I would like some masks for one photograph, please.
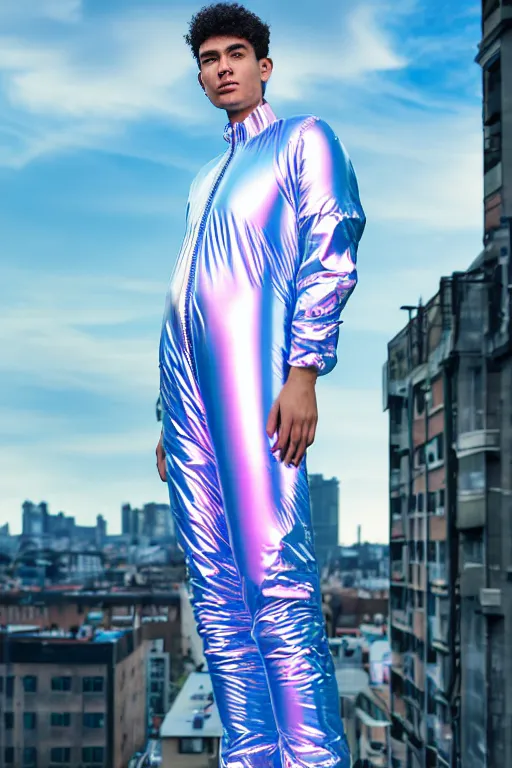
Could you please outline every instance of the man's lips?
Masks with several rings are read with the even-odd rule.
[[[229,82],[223,83],[218,89],[219,92],[223,92],[238,86],[238,83],[234,82],[235,81],[231,81]]]

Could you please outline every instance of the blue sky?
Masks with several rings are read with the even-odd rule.
[[[166,0],[20,0],[0,4],[0,520],[20,529],[20,507],[25,498],[48,501],[53,512],[64,510],[85,524],[104,513],[113,533],[119,529],[121,502],[167,501],[166,489],[156,475],[154,452],[159,432],[153,411],[158,389],[158,341],[166,288],[183,233],[185,201],[190,180],[202,164],[225,148],[222,136],[226,116],[212,107],[197,86],[195,64],[184,43],[187,21],[201,3]],[[353,157],[368,222],[359,253],[360,283],[346,309],[340,339],[338,368],[318,383],[320,421],[316,443],[310,452],[309,470],[340,478],[340,526],[342,542],[352,541],[361,522],[365,538],[386,540],[388,528],[387,473],[387,415],[382,413],[381,377],[387,342],[405,322],[399,306],[434,294],[440,275],[467,266],[480,251],[482,233],[481,80],[474,58],[480,32],[479,3],[472,0],[324,0],[302,5],[290,0],[252,0],[246,5],[271,24],[274,71],[266,96],[279,116],[315,112],[331,123]]]

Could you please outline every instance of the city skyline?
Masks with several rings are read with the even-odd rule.
[[[0,421],[2,425],[0,522],[18,520],[24,498],[42,498],[87,524],[100,513],[115,530],[121,503],[168,502],[166,487],[157,478],[154,455],[159,429],[153,414],[158,388],[158,340],[166,287],[183,232],[185,201],[190,179],[204,162],[223,150],[224,115],[212,109],[196,85],[196,68],[182,37],[197,3],[146,2],[142,14],[138,2],[109,0],[100,7],[86,0],[40,1],[35,12],[29,1],[0,9],[0,21],[5,32],[0,59],[0,191],[4,191],[3,256],[0,266],[2,336],[0,362]],[[381,375],[388,339],[404,325],[400,305],[434,294],[440,273],[466,268],[481,250],[482,226],[481,72],[473,60],[480,35],[480,7],[475,3],[463,9],[453,0],[434,10],[425,0],[348,4],[329,0],[297,13],[290,3],[247,2],[248,6],[271,23],[275,71],[266,95],[279,116],[316,112],[333,125],[354,160],[369,224],[360,248],[360,283],[344,314],[337,369],[317,385],[320,417],[317,439],[308,459],[309,471],[340,479],[340,540],[355,541],[358,523],[385,542],[388,531],[387,419],[382,410]]]

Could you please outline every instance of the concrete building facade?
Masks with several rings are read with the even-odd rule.
[[[390,635],[393,657],[391,689],[393,768],[448,766],[455,768],[492,768],[512,764],[512,666],[508,649],[512,628],[512,317],[510,295],[512,284],[511,235],[512,207],[512,3],[508,0],[482,1],[482,38],[477,59],[483,73],[484,203],[483,251],[467,270],[442,279],[439,292],[426,307],[410,308],[410,323],[389,345],[385,376],[385,405],[390,415],[390,530],[391,548]]]
[[[89,641],[57,636],[33,634],[11,636],[5,632],[0,635],[0,677],[2,684],[0,694],[0,763],[8,768],[48,768],[55,765],[71,768],[82,766],[89,768],[125,768],[130,757],[145,742],[145,653],[141,632],[100,633]]]

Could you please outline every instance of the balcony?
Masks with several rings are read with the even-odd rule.
[[[512,5],[509,0],[503,0],[500,7],[500,0],[484,0],[483,9],[483,39],[484,41],[495,32],[502,22],[506,22],[512,18]],[[493,52],[489,50],[489,44],[480,45],[481,53],[478,59],[483,66],[491,53]]]
[[[390,475],[390,487],[392,491],[400,490],[401,480],[401,472],[399,468],[397,469],[392,469]]]
[[[392,621],[393,625],[400,629],[407,631],[410,631],[410,625],[406,611],[403,609],[391,608],[391,613]]]
[[[461,597],[474,597],[478,598],[480,595],[480,591],[484,586],[484,580],[485,574],[483,565],[472,564],[463,568],[463,569],[460,575],[460,589]]]
[[[499,429],[482,429],[463,433],[458,436],[456,444],[456,449],[457,457],[460,458],[462,454],[467,455],[474,452],[489,451],[500,451],[500,433]]]
[[[405,581],[405,570],[404,566],[403,561],[393,561],[391,564],[391,581],[394,582],[400,582],[400,583]]]
[[[368,766],[368,768],[388,768],[389,764],[387,753],[386,743],[374,740],[369,741],[365,739],[364,742],[361,738],[360,748],[361,746],[360,752],[363,765]]]
[[[502,187],[502,163],[500,162],[485,173],[484,178],[484,197],[486,198]]]
[[[393,516],[392,520],[391,531],[391,539],[393,540],[404,539],[404,529],[403,522],[401,516]]]
[[[413,630],[414,634],[418,639],[423,640],[425,637],[425,614],[423,610],[415,610],[413,620]]]
[[[483,527],[486,521],[486,501],[485,490],[475,491],[463,491],[459,490],[458,494],[457,513],[457,529],[462,530]]]
[[[431,644],[436,648],[444,652],[448,652],[448,619],[437,614],[428,617]]]
[[[438,718],[434,716],[433,731],[434,729],[434,742],[437,750],[443,758],[449,759],[451,754],[453,737],[450,725],[442,722]]]
[[[440,663],[434,664],[427,664],[427,675],[433,682],[436,691],[440,691],[444,693],[444,679],[443,674],[442,667]]]
[[[501,93],[501,87],[496,87],[487,93],[484,103],[484,116],[485,124],[488,125],[500,117],[502,108]]]
[[[433,584],[437,584],[442,586],[446,585],[448,580],[447,567],[445,563],[435,562],[429,562],[428,565],[429,581]]]

